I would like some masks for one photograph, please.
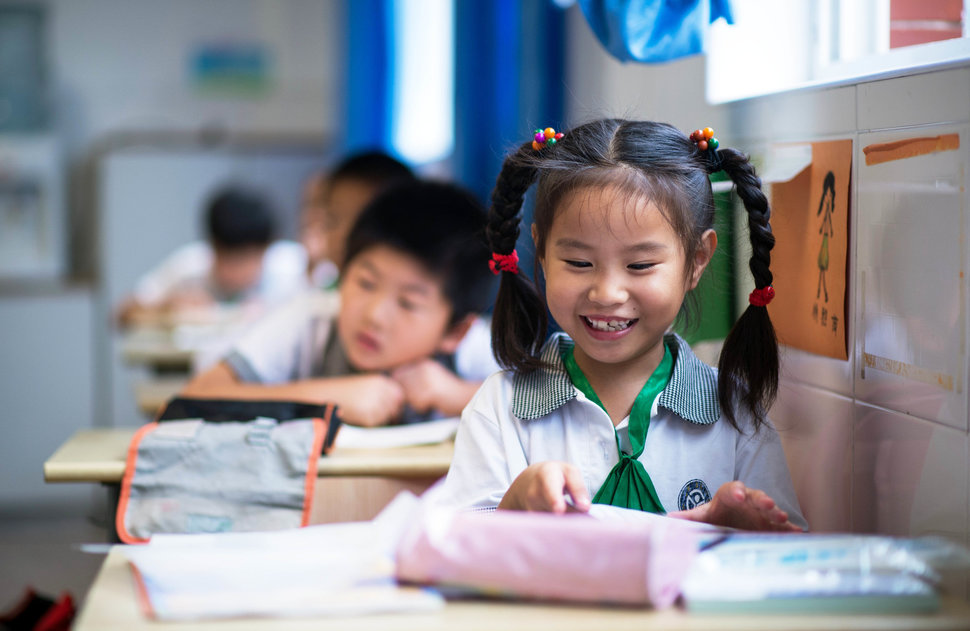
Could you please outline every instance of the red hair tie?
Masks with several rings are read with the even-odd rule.
[[[753,290],[749,295],[749,303],[754,306],[763,307],[767,306],[775,296],[775,291],[771,285]]]
[[[489,266],[492,272],[497,275],[501,272],[509,272],[515,274],[519,272],[518,264],[519,258],[515,249],[509,254],[492,253],[492,260],[489,261]]]

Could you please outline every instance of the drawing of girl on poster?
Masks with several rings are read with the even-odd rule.
[[[829,266],[829,236],[834,234],[832,219],[832,215],[834,211],[835,195],[835,177],[833,172],[829,171],[824,178],[822,195],[816,216],[823,216],[819,232],[823,237],[817,260],[819,271],[819,278],[816,299],[824,292],[824,300],[828,303],[828,293],[825,278],[825,273]]]

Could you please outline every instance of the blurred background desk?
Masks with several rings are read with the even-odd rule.
[[[120,355],[126,367],[137,407],[146,419],[153,419],[168,400],[182,389],[193,373],[206,369],[217,362],[229,348],[238,335],[261,314],[262,310],[252,306],[247,308],[216,305],[205,310],[187,312],[177,319],[159,318],[137,323],[121,333]]]
[[[400,491],[408,490],[418,495],[447,473],[453,453],[453,443],[448,441],[439,444],[379,449],[335,449],[318,462],[318,478],[315,484],[310,523],[322,523],[370,520]],[[59,448],[44,464],[44,480],[49,483],[78,482],[91,482],[109,485],[116,496],[124,471],[128,447],[137,428],[79,430]],[[113,523],[114,500],[108,506],[110,513],[107,524]]]
[[[176,624],[180,631],[216,631],[328,629],[396,631],[476,630],[531,631],[550,629],[565,631],[599,629],[642,631],[646,629],[716,631],[773,631],[858,629],[887,631],[920,629],[963,630],[970,628],[970,608],[965,601],[945,598],[941,612],[930,615],[803,615],[707,615],[690,614],[675,608],[659,611],[613,607],[601,607],[485,601],[451,601],[442,610],[432,613],[388,614],[332,618],[240,619]],[[153,629],[170,626],[144,618],[138,604],[129,566],[120,549],[115,547],[108,555],[88,595],[73,628],[77,631]]]

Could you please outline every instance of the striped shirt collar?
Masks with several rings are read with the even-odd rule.
[[[685,420],[702,425],[712,424],[721,416],[717,394],[717,377],[715,371],[696,357],[685,340],[675,334],[668,334],[664,340],[673,340],[674,366],[670,381],[659,397],[657,405],[673,412]],[[513,377],[512,412],[518,419],[531,420],[546,416],[576,397],[577,390],[570,380],[561,358],[560,349],[573,344],[572,340],[562,332],[550,337],[541,350],[541,358],[545,366],[529,374],[517,374]]]

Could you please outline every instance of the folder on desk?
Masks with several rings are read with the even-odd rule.
[[[154,534],[173,533],[243,532],[294,528],[308,525],[319,456],[331,446],[338,422],[334,406],[312,406],[293,402],[220,400],[177,398],[169,404],[156,421],[143,426],[136,434],[129,447],[116,516],[116,529],[125,543],[144,543]]]
[[[940,608],[940,572],[953,568],[961,570],[970,569],[970,552],[964,547],[939,538],[899,538],[876,535],[828,533],[804,534],[785,534],[734,532],[699,554],[682,584],[684,601],[688,610],[697,613],[782,613],[793,614],[932,613]]]

